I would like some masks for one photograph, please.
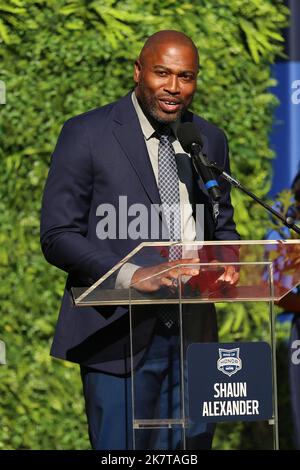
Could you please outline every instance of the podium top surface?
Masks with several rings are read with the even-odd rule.
[[[134,304],[220,302],[279,300],[300,284],[300,240],[240,240],[236,241],[176,242],[143,242],[113,267],[92,285],[72,288],[75,306],[107,305],[126,305],[130,302]],[[172,286],[162,285],[150,292],[147,287],[150,280],[151,286],[159,285],[162,278],[172,282]],[[142,267],[138,282],[131,286],[132,272]],[[224,272],[234,273],[234,285],[224,281]],[[195,270],[196,275],[186,275],[186,268]]]

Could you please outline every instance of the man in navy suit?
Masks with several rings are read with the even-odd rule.
[[[199,64],[198,51],[189,37],[177,31],[160,31],[147,40],[134,67],[135,90],[113,103],[72,118],[64,124],[53,155],[43,198],[41,229],[41,243],[44,255],[49,262],[69,273],[51,352],[52,356],[80,363],[88,419],[90,440],[94,449],[132,449],[132,435],[129,346],[129,326],[128,309],[122,306],[96,308],[92,307],[74,308],[70,287],[91,285],[144,240],[121,237],[98,237],[99,209],[100,204],[109,204],[118,209],[120,195],[126,195],[128,207],[138,203],[150,210],[151,205],[161,203],[158,181],[158,149],[160,130],[168,128],[174,153],[186,157],[177,160],[180,202],[189,208],[181,222],[182,240],[196,240],[194,213],[195,204],[203,204],[205,209],[204,230],[205,240],[231,240],[239,238],[233,220],[233,211],[230,200],[230,189],[226,182],[221,182],[220,216],[215,224],[207,191],[198,184],[188,155],[184,153],[177,139],[176,130],[179,123],[191,121],[197,126],[203,137],[205,154],[229,171],[227,142],[224,133],[214,125],[188,111],[195,92]],[[169,348],[175,335],[158,325],[154,309],[142,308],[136,328],[140,339],[139,352],[136,356],[137,363],[156,348]],[[217,336],[215,313],[212,303],[196,308],[193,324],[196,340],[213,341]],[[120,271],[117,278],[118,287],[126,287],[156,272],[157,266],[141,267],[127,264]],[[167,276],[158,276],[155,287],[149,280],[140,285],[141,290],[149,291],[172,284],[177,275],[172,269]],[[190,448],[210,447],[211,433],[206,428],[191,436]],[[223,282],[236,282],[236,273],[229,266],[222,277]],[[166,441],[165,448],[180,448],[179,437],[176,442]],[[152,403],[151,388],[145,384],[145,399]],[[186,266],[184,274],[191,275],[195,273],[194,268]],[[142,448],[150,445],[143,441]],[[173,260],[165,264],[172,266]]]

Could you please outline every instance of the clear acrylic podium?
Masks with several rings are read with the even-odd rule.
[[[262,338],[250,338],[256,340],[262,339],[270,344],[272,352],[273,402],[273,415],[268,423],[272,426],[272,448],[278,449],[278,434],[275,325],[274,318],[274,302],[278,301],[300,283],[300,242],[295,240],[281,241],[236,241],[179,243],[169,242],[142,243],[111,270],[90,287],[73,288],[75,306],[125,305],[129,307],[132,392],[132,423],[135,449],[189,449],[189,440],[205,430],[205,423],[192,423],[189,418],[186,357],[188,347],[191,343],[217,341],[217,332],[213,304],[259,302],[266,327]],[[136,267],[147,268],[138,283],[126,287],[126,274]],[[223,274],[227,267],[238,274],[238,281],[233,285],[224,281]],[[172,251],[179,248],[182,257],[169,265],[169,259],[174,259]],[[185,267],[195,269],[195,275],[186,275]],[[171,318],[165,320],[166,312]],[[219,318],[220,327],[223,321]]]

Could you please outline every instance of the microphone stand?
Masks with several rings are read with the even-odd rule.
[[[246,194],[263,207],[278,219],[287,227],[295,232],[300,236],[300,228],[294,223],[294,219],[291,217],[286,218],[277,211],[270,206],[240,183],[237,179],[225,172],[223,168],[219,166],[216,162],[212,162],[207,159],[208,158],[203,156],[202,162],[208,167],[212,169],[219,175],[220,175],[234,187],[236,187]]]

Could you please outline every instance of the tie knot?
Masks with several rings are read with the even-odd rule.
[[[171,131],[170,127],[166,126],[165,126],[161,128],[158,133],[159,140],[167,140],[169,139],[171,135]]]

